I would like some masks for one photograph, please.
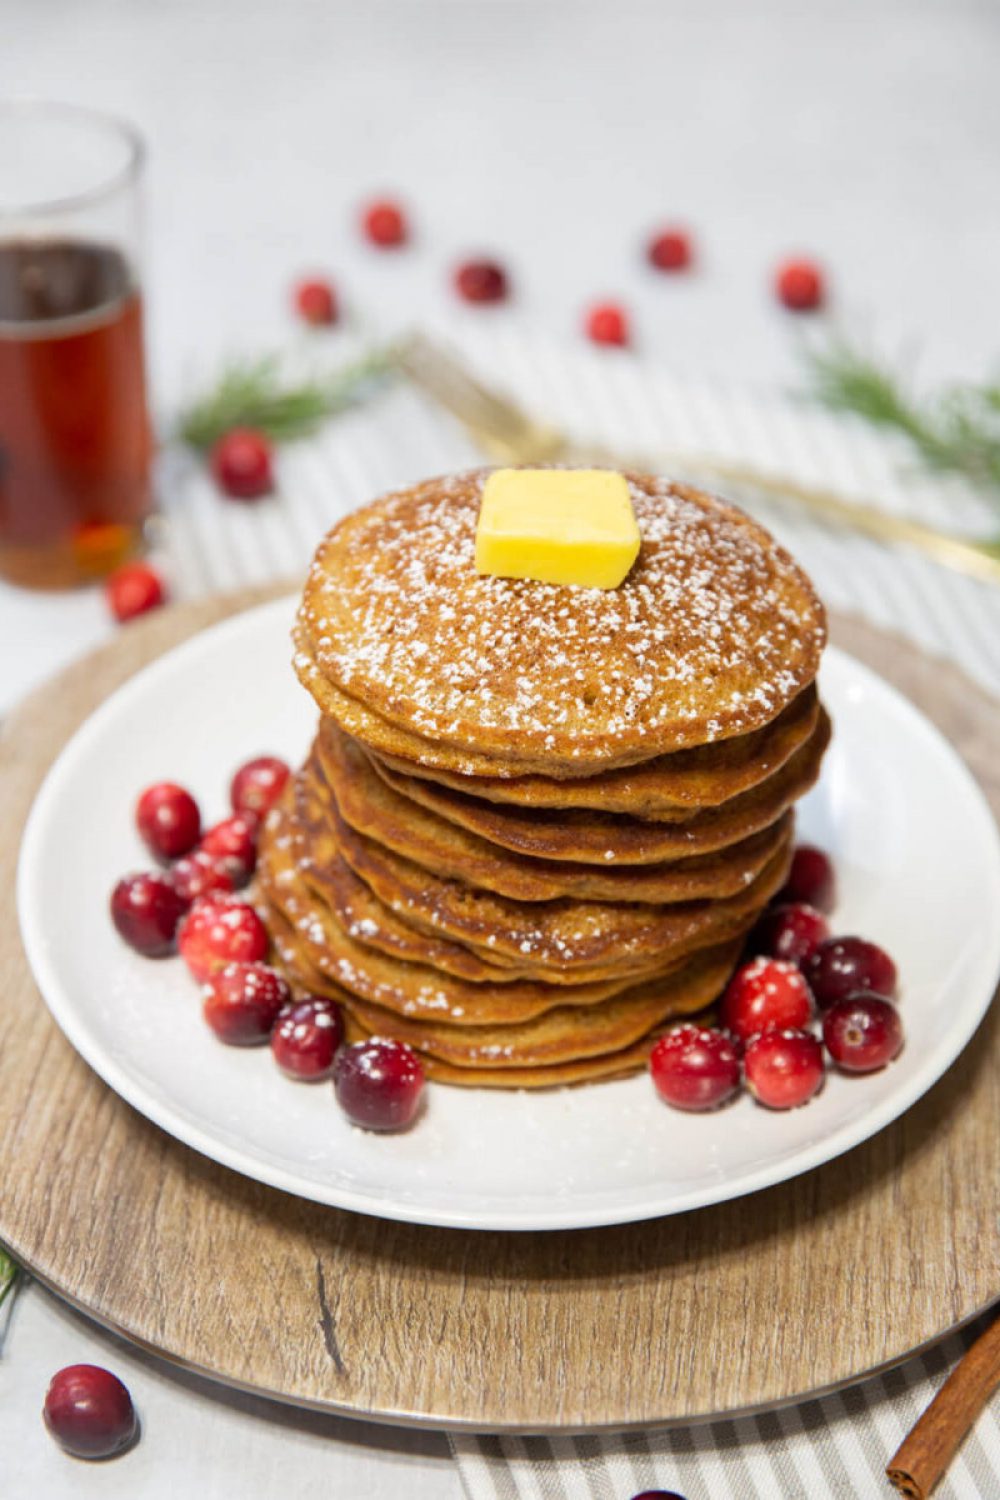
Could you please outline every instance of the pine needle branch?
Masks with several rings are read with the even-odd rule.
[[[959,383],[920,401],[910,391],[904,378],[884,363],[840,340],[823,349],[806,351],[812,395],[830,409],[852,413],[874,425],[898,431],[908,438],[925,464],[935,470],[956,473],[979,485],[1000,490],[1000,384]]]
[[[203,452],[234,427],[253,427],[278,443],[310,435],[331,416],[357,402],[389,374],[392,368],[392,350],[380,347],[329,375],[295,378],[286,374],[276,354],[231,361],[224,369],[217,383],[182,412],[177,425],[178,437],[191,446]]]

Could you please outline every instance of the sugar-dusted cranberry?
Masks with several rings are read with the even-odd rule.
[[[197,900],[208,896],[232,893],[243,878],[241,869],[237,862],[213,855],[198,847],[193,853],[178,860],[171,870],[168,878],[187,908]]]
[[[829,926],[823,915],[813,907],[804,902],[782,904],[765,911],[750,936],[750,946],[753,953],[782,959],[800,966],[829,935]]]
[[[230,788],[230,801],[235,812],[250,812],[262,818],[281,796],[290,775],[290,769],[284,761],[274,756],[260,756],[242,765],[233,776]]]
[[[325,278],[317,277],[303,280],[297,283],[294,289],[294,305],[300,319],[313,326],[328,326],[336,322],[338,314],[338,305],[335,291],[331,283]]]
[[[822,1048],[818,1040],[810,1033],[797,1028],[764,1032],[749,1039],[744,1053],[743,1064],[747,1087],[758,1102],[774,1109],[786,1109],[802,1105],[814,1096],[823,1082],[824,1072]]]
[[[789,961],[765,957],[758,957],[740,967],[733,976],[723,996],[720,1013],[720,1023],[742,1041],[765,1031],[795,1029],[807,1026],[814,1013],[813,1000],[808,986],[797,966]]]
[[[799,259],[788,261],[779,267],[775,277],[775,290],[779,299],[788,309],[799,312],[815,310],[823,304],[826,294],[824,278],[820,267],[810,260]]]
[[[140,796],[136,808],[136,822],[140,835],[154,857],[168,861],[188,853],[198,841],[201,828],[200,814],[196,801],[186,789],[170,781],[149,786]]]
[[[464,300],[474,303],[496,303],[506,299],[509,291],[508,279],[505,271],[498,263],[488,260],[471,260],[460,265],[454,273],[454,284],[458,293]]]
[[[381,248],[396,248],[404,244],[409,237],[409,227],[405,213],[400,204],[392,200],[385,199],[372,202],[363,211],[361,220],[363,232],[371,243]]]
[[[262,432],[249,428],[234,428],[219,438],[211,450],[210,467],[220,489],[229,497],[244,500],[255,499],[270,493],[274,486],[272,448],[268,439]]]
[[[115,620],[124,623],[164,604],[168,596],[166,585],[158,572],[145,562],[131,562],[123,565],[109,575],[104,584],[106,602]]]
[[[667,1103],[682,1109],[699,1110],[714,1108],[732,1096],[740,1085],[740,1066],[736,1048],[731,1038],[719,1031],[687,1023],[672,1029],[655,1043],[650,1056],[650,1073],[657,1092]]]
[[[237,885],[242,885],[248,880],[256,865],[259,818],[257,814],[247,811],[236,813],[214,825],[203,835],[199,850],[213,859],[221,861],[230,870]]]
[[[285,979],[274,969],[260,962],[230,962],[210,977],[206,987],[203,1003],[204,1019],[219,1038],[228,1044],[243,1046],[260,1044],[267,1041],[282,1010],[291,1003],[291,991]]]
[[[623,307],[615,303],[599,303],[588,309],[584,322],[584,329],[588,338],[593,342],[604,345],[625,346],[630,342],[630,328],[628,316]]]
[[[373,1130],[396,1130],[411,1124],[418,1110],[424,1085],[424,1071],[414,1051],[404,1043],[391,1039],[374,1038],[343,1048],[338,1054],[334,1071],[334,1088],[339,1105],[354,1124]]]
[[[223,895],[206,897],[196,901],[184,919],[178,933],[178,947],[191,973],[198,982],[204,983],[229,963],[254,963],[265,959],[268,949],[268,935],[263,923],[251,905]]]
[[[776,900],[780,903],[805,903],[823,912],[830,912],[835,900],[835,878],[833,866],[827,854],[814,846],[803,844],[795,849],[787,880]]]
[[[881,995],[862,991],[835,1003],[825,1013],[823,1019],[823,1038],[831,1057],[838,1066],[849,1072],[865,1073],[881,1068],[896,1057],[903,1045],[903,1031],[898,1009]]]
[[[818,1004],[824,1009],[855,992],[866,990],[890,999],[895,995],[897,983],[896,967],[891,958],[876,944],[856,936],[833,937],[822,943],[804,965],[804,971]]]
[[[112,919],[119,934],[132,948],[147,957],[161,957],[173,952],[179,923],[186,909],[186,904],[167,876],[150,873],[141,873],[122,878],[114,888],[110,902]]]
[[[337,1051],[343,1039],[343,1022],[339,1006],[331,999],[321,996],[312,996],[290,1004],[280,1015],[271,1033],[271,1049],[277,1064],[288,1077],[298,1080],[317,1081],[332,1076]]]
[[[119,1378],[104,1368],[88,1364],[77,1364],[60,1369],[51,1379],[43,1405],[43,1420],[49,1432],[66,1452],[80,1458],[103,1459],[120,1452],[132,1442],[137,1432],[137,1418],[129,1391]]]
[[[660,270],[667,271],[680,271],[688,268],[692,260],[692,246],[689,234],[682,229],[664,229],[654,235],[649,242],[647,248],[647,257],[651,265]]]

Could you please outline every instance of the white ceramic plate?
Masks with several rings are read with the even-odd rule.
[[[659,1103],[646,1076],[536,1095],[430,1087],[425,1115],[406,1135],[376,1135],[350,1127],[335,1105],[330,1084],[294,1085],[275,1069],[267,1049],[227,1049],[203,1025],[197,989],[179,960],[144,961],[119,940],[108,917],[107,896],[119,875],[149,863],[131,823],[135,796],[150,781],[174,778],[194,790],[209,820],[225,814],[228,779],[236,764],[263,751],[301,760],[310,738],[316,711],[289,668],[292,601],[281,599],[206,631],[142,671],[101,706],[66,747],[39,793],[24,839],[17,892],[24,941],[35,976],[57,1022],[88,1063],[133,1106],[188,1145],[248,1176],[311,1199],[384,1217],[481,1229],[526,1230],[600,1225],[679,1212],[752,1192],[811,1169],[863,1141],[906,1110],[937,1080],[968,1042],[989,1004],[1000,965],[1000,841],[984,797],[945,740],[910,704],[868,669],[834,649],[826,654],[821,687],[836,728],[820,785],[801,805],[800,833],[833,853],[840,891],[834,929],[866,935],[884,945],[900,965],[907,1044],[899,1059],[881,1073],[860,1079],[831,1074],[820,1097],[796,1112],[770,1113],[746,1097],[709,1116],[685,1115]]]

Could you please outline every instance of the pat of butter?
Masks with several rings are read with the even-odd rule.
[[[478,573],[611,590],[623,581],[638,555],[641,539],[624,476],[606,470],[506,469],[490,473],[484,486],[476,537],[475,563]]]

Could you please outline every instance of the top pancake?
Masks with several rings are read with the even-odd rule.
[[[497,756],[540,774],[584,774],[751,732],[770,722],[813,680],[825,640],[825,614],[806,576],[771,536],[737,509],[690,487],[647,476],[626,475],[643,542],[636,564],[620,587],[606,591],[476,574],[473,550],[485,470],[428,481],[385,497],[343,519],[320,544],[307,580],[296,635],[296,670],[327,713],[345,696],[404,732],[466,752]]]

